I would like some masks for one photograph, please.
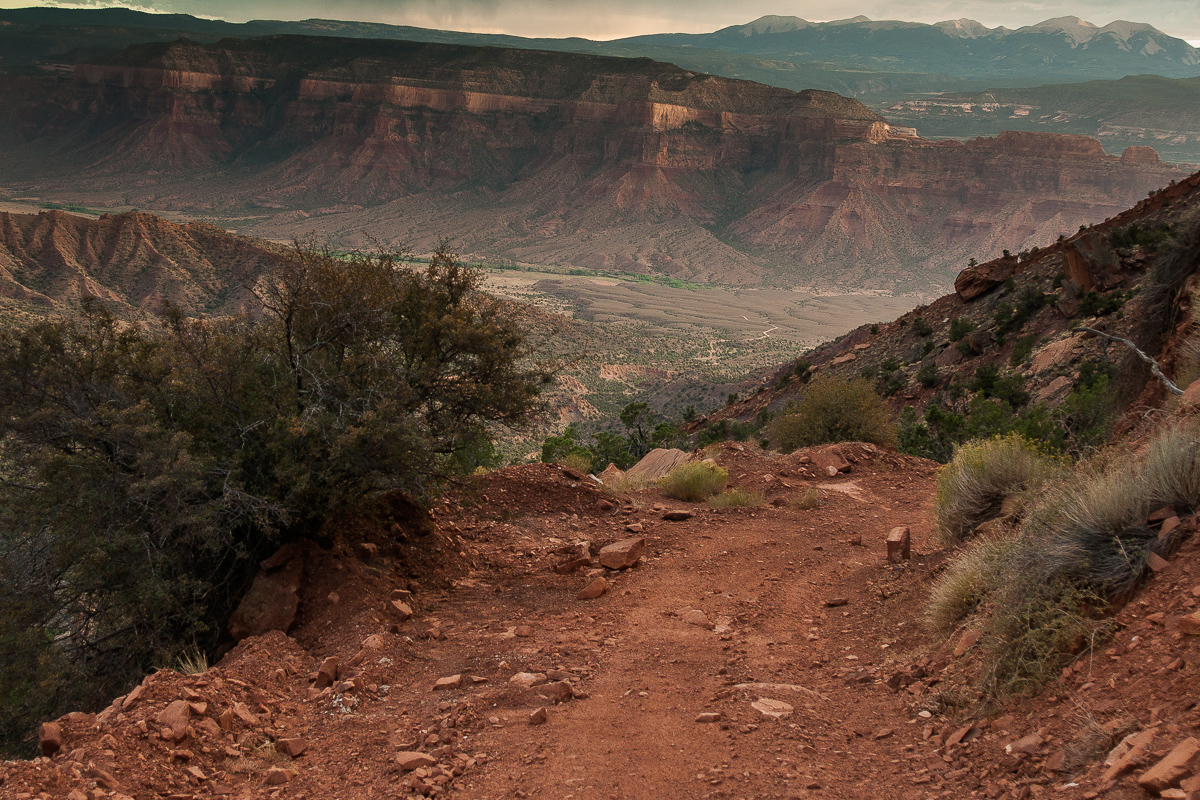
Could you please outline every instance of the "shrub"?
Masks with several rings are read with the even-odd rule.
[[[1080,300],[1078,307],[1078,313],[1085,317],[1099,317],[1106,316],[1120,310],[1130,295],[1117,291],[1102,294],[1090,289]]]
[[[299,248],[270,265],[255,286],[256,314],[196,321],[171,308],[161,320],[123,325],[93,302],[72,318],[0,330],[0,687],[0,738],[13,747],[37,718],[105,703],[156,664],[171,663],[182,650],[216,651],[227,620],[266,555],[283,543],[321,534],[327,519],[365,509],[392,492],[427,498],[444,478],[473,469],[489,424],[524,422],[548,374],[521,366],[528,352],[522,336],[500,304],[477,291],[483,276],[440,249],[425,271],[410,271],[386,253],[345,257]]]
[[[564,467],[586,474],[592,471],[593,459],[591,455],[583,452],[573,451],[555,462]]]
[[[1003,502],[1010,497],[1029,499],[1062,470],[1061,459],[1047,453],[1043,448],[1019,435],[1014,434],[964,445],[956,454],[953,460],[939,472],[935,500],[935,515],[937,527],[944,543],[951,545],[967,539],[979,524],[1000,515]]]
[[[662,479],[660,487],[665,494],[675,499],[694,502],[704,500],[724,489],[728,476],[727,471],[711,462],[702,461],[688,463],[678,467]]]
[[[1037,339],[1036,334],[1028,334],[1017,339],[1010,357],[1010,366],[1017,367],[1026,361],[1031,355]]]
[[[932,334],[933,328],[922,317],[918,316],[913,319],[913,330],[914,334],[920,337],[926,337]]]
[[[951,322],[949,330],[949,342],[957,342],[976,328],[975,323],[964,317],[958,317]]]
[[[1008,579],[1007,571],[1010,567],[1017,540],[1015,534],[982,537],[949,564],[945,572],[932,589],[926,612],[926,621],[934,631],[944,636],[952,633],[962,620],[971,615],[987,598],[995,593]]]
[[[737,487],[709,498],[709,505],[716,507],[755,507],[763,505],[765,498],[763,492],[743,489],[742,487]]]
[[[939,383],[940,379],[939,369],[934,362],[930,361],[922,364],[916,376],[921,385],[927,388],[931,388],[935,386]]]
[[[800,401],[790,403],[772,423],[772,438],[777,441],[782,452],[789,453],[800,447],[844,441],[861,441],[890,446],[896,436],[886,406],[866,380],[845,381],[824,376],[811,382]]]
[[[808,489],[802,494],[793,498],[790,504],[793,508],[800,510],[813,510],[819,506],[821,498],[820,490],[813,487]]]

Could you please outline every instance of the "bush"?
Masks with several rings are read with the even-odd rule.
[[[938,367],[934,362],[930,361],[922,364],[916,376],[921,385],[926,388],[931,388],[937,385],[940,381],[940,376]]]
[[[1017,339],[1010,357],[1010,366],[1017,367],[1026,361],[1031,355],[1037,339],[1036,334],[1028,334]]]
[[[886,446],[894,442],[895,434],[886,406],[866,380],[845,381],[828,376],[812,380],[800,402],[791,402],[773,422],[771,428],[773,440],[777,441],[782,452],[789,453],[800,447],[844,441],[864,441]]]
[[[981,522],[1000,516],[1003,502],[1012,496],[1027,501],[1062,470],[1062,459],[1047,453],[1041,446],[1015,434],[964,445],[956,454],[953,460],[939,472],[935,500],[935,516],[937,528],[945,544],[953,545],[969,537]]]
[[[709,498],[709,504],[714,507],[755,507],[763,505],[765,498],[763,492],[748,490],[738,487],[730,490]]]
[[[73,318],[0,330],[0,662],[0,738],[14,748],[37,719],[80,708],[98,708],[157,664],[172,663],[184,649],[213,653],[224,636],[225,623],[266,555],[285,542],[321,535],[327,520],[369,508],[375,499],[396,491],[415,499],[429,496],[445,477],[475,469],[474,455],[486,453],[486,425],[523,423],[548,375],[520,366],[527,352],[522,335],[499,304],[476,291],[483,274],[463,268],[445,251],[436,253],[426,271],[410,271],[389,254],[353,255],[345,259],[300,247],[268,267],[255,288],[256,314],[198,321],[170,308],[163,320],[124,325],[92,302]]]
[[[678,467],[663,478],[659,486],[666,495],[675,499],[694,502],[704,500],[724,489],[728,478],[728,471],[711,462],[702,461],[688,463]]]
[[[958,342],[965,336],[974,330],[976,326],[972,321],[964,317],[958,317],[953,320],[950,325],[948,338],[950,342]]]
[[[820,491],[814,487],[811,487],[802,494],[793,498],[790,504],[793,508],[800,510],[812,510],[816,508],[820,505],[821,495]]]
[[[1003,586],[1009,577],[1006,571],[1010,566],[1016,545],[1016,535],[1000,535],[982,538],[971,544],[968,550],[950,563],[945,572],[932,589],[926,612],[926,621],[933,630],[943,636],[951,634],[962,620],[971,615],[990,596]]]
[[[933,328],[922,317],[918,316],[913,319],[913,330],[914,334],[920,337],[926,337],[932,334]]]

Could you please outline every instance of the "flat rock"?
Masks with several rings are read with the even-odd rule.
[[[830,607],[839,607],[847,605],[849,603],[849,599],[845,597],[836,597],[832,598],[829,598],[824,601],[825,606]]]
[[[641,555],[645,545],[645,537],[636,537],[619,541],[608,545],[602,548],[599,553],[599,560],[602,566],[615,570],[626,569],[633,566]]]
[[[701,723],[714,723],[719,722],[722,718],[722,712],[704,712],[697,715],[694,722]]]
[[[397,618],[401,622],[406,621],[413,616],[413,610],[407,603],[401,600],[392,600],[387,603],[386,609],[392,616]]]
[[[1005,747],[1005,752],[1009,754],[1020,753],[1028,755],[1033,755],[1037,753],[1045,740],[1039,735],[1035,733],[1021,738],[1016,741],[1009,744]]]
[[[597,577],[590,582],[581,590],[576,595],[576,600],[585,600],[596,599],[606,593],[608,586],[607,581],[603,578]]]
[[[1178,627],[1181,632],[1188,635],[1200,635],[1200,610],[1181,617],[1178,621]]]
[[[172,741],[178,742],[186,736],[187,727],[191,711],[190,704],[185,700],[175,700],[155,716],[155,720],[157,724],[168,730]]]
[[[528,718],[530,725],[537,725],[544,724],[548,718],[547,708],[541,707],[531,712]]]
[[[435,691],[457,689],[462,687],[464,680],[462,673],[449,676],[441,677],[436,680],[433,688]]]
[[[378,634],[372,634],[364,639],[361,645],[362,649],[381,649],[384,645],[384,639]]]
[[[685,521],[694,517],[696,513],[687,509],[675,509],[662,512],[661,519],[668,521]]]
[[[793,713],[794,709],[790,704],[780,701],[767,698],[762,698],[751,703],[751,707],[753,708],[765,717],[773,719],[780,719],[789,716]]]
[[[528,689],[546,682],[547,678],[545,674],[541,673],[519,672],[510,677],[507,683],[511,686]]]
[[[714,629],[715,625],[707,616],[703,611],[691,608],[683,610],[680,614],[680,618],[683,622],[710,630]]]
[[[404,771],[411,771],[420,768],[426,768],[436,766],[437,760],[428,754],[417,751],[402,751],[396,754],[395,759],[396,764]]]
[[[289,738],[276,740],[276,750],[292,758],[298,757],[304,753],[308,746],[306,741],[301,738]]]
[[[691,456],[681,450],[675,449],[654,448],[650,451],[635,465],[625,472],[625,476],[632,480],[648,482],[655,481],[664,476],[679,466],[689,461]]]
[[[1194,774],[1197,758],[1200,753],[1200,741],[1194,737],[1189,737],[1178,744],[1163,758],[1138,778],[1138,783],[1143,789],[1155,793],[1159,793],[1166,789],[1176,786],[1184,779],[1190,777]]]

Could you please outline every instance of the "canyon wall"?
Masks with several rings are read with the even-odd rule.
[[[14,145],[0,168],[0,188],[23,193],[193,213],[256,235],[285,239],[315,234],[341,244],[408,243],[420,251],[447,235],[463,253],[524,262],[661,273],[708,281],[944,292],[966,260],[1044,244],[1122,209],[1183,173],[1144,152],[1114,158],[1087,137],[1012,133],[966,143],[924,141],[908,129],[895,128],[856,101],[825,92],[798,92],[687,72],[655,61],[392,42],[283,37],[208,45],[183,42],[135,47],[106,63],[79,65],[71,79],[23,79],[6,87],[0,100],[0,137]]]

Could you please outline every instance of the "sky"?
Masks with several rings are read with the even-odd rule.
[[[608,39],[657,32],[706,32],[749,21],[768,14],[800,17],[812,21],[825,21],[863,15],[873,19],[896,19],[928,23],[966,17],[992,27],[999,25],[1014,28],[1061,16],[1077,16],[1101,26],[1115,20],[1151,23],[1168,34],[1200,44],[1200,0],[960,0],[744,0],[734,3],[722,0],[474,0],[200,0],[0,0],[0,9],[34,5],[95,6],[121,5],[151,11],[187,13],[238,22],[254,19],[292,19],[321,18],[368,21],[465,31],[551,37],[577,36],[594,39]]]

